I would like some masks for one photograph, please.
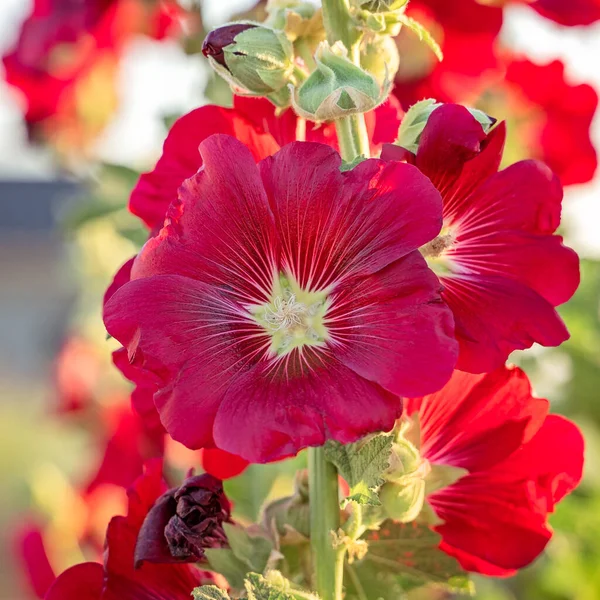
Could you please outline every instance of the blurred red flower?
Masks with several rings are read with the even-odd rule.
[[[402,409],[396,395],[415,395],[412,389],[438,389],[450,374],[457,354],[450,311],[439,301],[437,281],[416,249],[437,235],[440,224],[440,198],[427,179],[411,166],[372,159],[342,174],[338,152],[322,144],[294,142],[257,165],[251,151],[235,139],[220,134],[202,142],[203,168],[180,187],[180,201],[172,204],[162,231],[147,243],[132,267],[133,280],[117,290],[105,306],[106,329],[127,348],[129,361],[152,375],[159,388],[153,399],[171,436],[191,448],[218,447],[258,463],[295,454],[302,446],[322,444],[328,437],[348,442],[372,431],[390,428]]]
[[[46,593],[56,578],[53,568],[50,563],[43,538],[43,526],[32,519],[28,520],[19,526],[14,535],[14,549],[17,559],[22,566],[23,578],[33,594],[38,598],[43,599]]]
[[[542,551],[553,534],[546,520],[557,503],[577,486],[582,476],[584,444],[580,431],[573,423],[558,415],[547,415],[548,401],[532,397],[528,379],[520,369],[503,367],[489,374],[473,375],[456,371],[448,384],[440,391],[424,398],[407,400],[404,414],[419,420],[421,456],[435,468],[449,466],[467,470],[467,474],[448,487],[433,491],[426,499],[443,523],[434,527],[442,536],[441,548],[458,559],[463,568],[492,576],[508,576],[532,562]]]
[[[159,564],[145,563],[137,569],[134,568],[134,554],[137,538],[144,519],[156,501],[168,489],[162,478],[162,463],[158,460],[148,462],[144,473],[129,491],[129,508],[127,516],[117,516],[112,519],[107,530],[106,548],[104,565],[92,562],[76,565],[60,575],[46,594],[46,600],[121,600],[128,598],[139,600],[189,600],[192,589],[199,585],[214,584],[213,576],[188,564]]]
[[[557,60],[544,65],[537,64],[525,59],[509,58],[506,62],[506,77],[502,88],[491,88],[481,100],[479,104],[485,107],[486,103],[494,107],[502,107],[504,113],[493,114],[507,119],[518,127],[519,138],[510,148],[513,154],[521,153],[521,159],[525,150],[528,156],[542,160],[559,176],[563,185],[586,183],[592,179],[597,167],[597,155],[590,137],[590,129],[598,104],[598,95],[592,87],[586,84],[572,85],[565,79],[564,64]]]
[[[443,234],[421,250],[439,274],[443,289],[442,296],[453,311],[460,350],[457,368],[474,373],[489,371],[503,364],[511,350],[528,348],[535,342],[548,346],[557,346],[568,338],[568,332],[554,308],[568,300],[574,294],[579,282],[578,255],[562,244],[562,238],[553,234],[560,223],[562,188],[557,179],[545,165],[534,160],[522,161],[498,172],[504,144],[505,128],[503,123],[486,135],[481,126],[463,106],[447,104],[435,109],[422,134],[416,156],[397,146],[385,146],[383,157],[412,161],[437,187],[443,198]]]
[[[126,42],[136,35],[143,33],[160,39],[175,27],[180,10],[174,0],[147,2],[140,0],[35,0],[32,12],[23,24],[16,46],[3,59],[6,81],[22,93],[25,100],[25,119],[33,136],[50,137],[61,144],[82,145],[98,134],[116,107],[115,75],[120,54]]]

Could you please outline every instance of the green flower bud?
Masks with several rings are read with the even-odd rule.
[[[403,523],[407,523],[415,520],[419,515],[423,507],[425,496],[425,482],[422,478],[416,477],[412,477],[401,483],[386,482],[379,491],[379,497],[386,515],[390,518]]]
[[[319,42],[325,40],[326,34],[323,23],[321,9],[309,2],[300,0],[269,0],[267,6],[268,18],[265,23],[272,28],[284,31],[289,39],[294,42],[300,39],[306,41],[311,48],[315,49]]]
[[[315,56],[317,67],[299,89],[293,90],[292,103],[297,114],[312,121],[330,121],[353,114],[367,112],[375,108],[386,99],[390,89],[389,77],[381,86],[375,77],[350,61],[345,47],[339,42],[331,46],[326,42],[322,42],[317,49]]]
[[[230,85],[235,93],[246,95],[265,96],[270,98],[275,104],[282,107],[289,105],[289,93],[286,86],[293,81],[294,67],[293,46],[284,33],[258,24],[246,22],[228,24],[213,30],[205,39],[202,52],[208,58],[211,65]]]
[[[422,133],[430,116],[443,103],[439,103],[432,99],[425,99],[415,104],[408,110],[401,123],[396,144],[416,154]],[[485,113],[477,109],[467,107],[472,116],[481,124],[486,134],[497,121]]]
[[[392,37],[373,34],[366,35],[361,46],[361,64],[362,68],[370,73],[376,78],[380,85],[384,85],[386,79],[394,79],[399,67],[400,59],[397,45]]]

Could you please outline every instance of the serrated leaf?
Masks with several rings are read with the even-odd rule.
[[[223,590],[215,586],[212,585],[208,586],[203,586],[195,588],[192,592],[192,597],[196,600],[230,600],[230,596]]]
[[[249,600],[295,600],[293,595],[273,585],[262,575],[255,573],[250,573],[245,583],[245,587],[247,594]]]
[[[224,522],[223,526],[231,549],[236,557],[241,561],[248,566],[248,570],[262,573],[266,566],[273,547],[272,543],[267,537],[260,535],[250,535],[247,530],[240,526]]]
[[[419,39],[429,47],[438,59],[439,61],[443,61],[443,53],[439,45],[428,30],[420,23],[412,18],[403,14],[398,16],[398,21],[408,28],[419,37]]]
[[[367,159],[364,155],[359,155],[350,162],[342,161],[342,166],[341,164],[340,169],[341,173],[349,171],[353,169],[361,163]]]
[[[428,526],[416,523],[400,524],[388,520],[384,522],[378,531],[370,532],[365,538],[369,545],[369,551],[363,560],[347,566],[347,592],[346,600],[357,600],[366,596],[368,599],[395,600],[409,590],[429,584],[444,588],[454,593],[473,594],[473,584],[455,559],[439,549],[441,537]]]
[[[232,588],[237,589],[243,589],[244,585],[244,581],[247,575],[250,570],[247,564],[240,560],[231,549],[223,549],[219,548],[213,549],[205,549],[205,554],[209,564],[209,570],[219,573],[225,577]]]
[[[327,459],[337,467],[338,471],[348,484],[350,489],[348,501],[354,501],[360,504],[367,504],[376,506],[380,504],[376,490],[384,481],[382,477],[383,472],[389,467],[389,463],[393,440],[391,435],[380,434],[352,444],[344,445],[334,441],[329,441],[325,446],[325,452]]]

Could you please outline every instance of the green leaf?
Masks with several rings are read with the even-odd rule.
[[[354,501],[360,504],[368,504],[376,506],[380,504],[376,491],[384,481],[382,474],[389,466],[390,457],[393,440],[393,435],[379,434],[352,444],[344,445],[334,441],[329,441],[325,446],[326,458],[336,466],[340,474],[346,481],[350,488],[349,501]]]
[[[295,600],[293,595],[283,590],[280,586],[276,586],[271,583],[262,575],[255,573],[250,573],[245,583],[245,587],[247,594],[249,600]]]
[[[231,587],[235,589],[243,589],[244,585],[244,581],[249,571],[248,565],[239,559],[231,549],[218,549],[206,549],[205,554],[209,564],[209,570],[222,574],[227,580]]]
[[[428,30],[420,23],[409,17],[403,14],[397,16],[398,21],[408,28],[419,37],[419,39],[425,43],[432,51],[440,62],[443,60],[443,53],[439,45]]]
[[[474,592],[473,585],[456,560],[439,549],[441,537],[426,525],[414,523],[402,524],[388,520],[384,522],[378,531],[370,532],[365,538],[369,545],[369,551],[364,559],[346,567],[347,600],[362,600],[366,597],[370,600],[396,600],[409,590],[429,584],[444,588],[451,592],[472,595]]]
[[[223,590],[215,586],[211,585],[209,586],[203,586],[195,588],[192,592],[193,600],[230,600],[230,596]]]
[[[262,535],[250,535],[247,530],[240,526],[224,522],[223,526],[232,551],[237,558],[249,567],[249,571],[263,572],[267,565],[273,546],[270,540],[266,537]]]
[[[234,517],[238,520],[244,520],[248,522],[256,522],[263,506],[267,500],[291,495],[294,491],[294,478],[296,471],[306,467],[306,453],[302,452],[295,458],[268,464],[251,464],[240,476],[224,481],[224,487],[227,497],[232,501],[234,508]]]

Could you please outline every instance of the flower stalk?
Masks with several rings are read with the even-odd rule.
[[[340,41],[347,47],[350,60],[356,65],[360,67],[360,56],[359,45],[362,35],[351,19],[349,0],[322,0],[323,18],[328,40],[330,44]],[[351,162],[359,156],[370,157],[370,144],[363,114],[357,114],[336,120],[336,127],[342,158],[347,162]]]
[[[338,478],[336,469],[325,457],[324,447],[308,448],[309,484],[310,516],[310,535],[314,569],[314,586],[321,600],[342,600],[343,570],[343,552],[334,548],[332,533],[337,531],[340,525],[338,489]]]

